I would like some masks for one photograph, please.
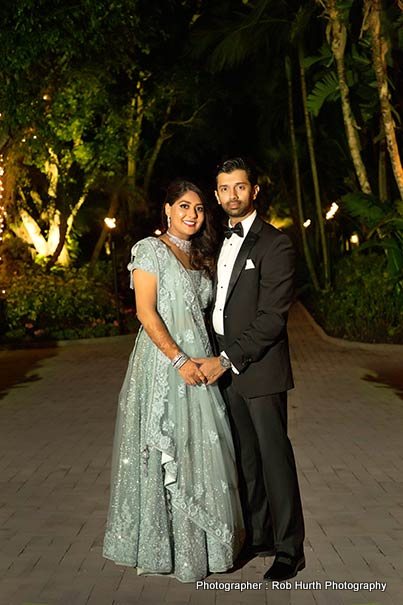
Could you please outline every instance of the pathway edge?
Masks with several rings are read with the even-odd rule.
[[[317,334],[325,341],[331,344],[333,344],[342,348],[353,349],[360,349],[375,352],[384,352],[388,353],[397,352],[403,353],[403,345],[398,344],[378,343],[368,343],[356,341],[352,341],[330,336],[324,330],[317,322],[302,302],[299,300],[293,304],[300,307],[309,323]]]

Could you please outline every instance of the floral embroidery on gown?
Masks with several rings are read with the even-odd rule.
[[[223,572],[231,567],[242,545],[243,523],[238,493],[234,450],[226,409],[217,385],[187,386],[167,358],[152,342],[144,330],[140,328],[119,398],[113,451],[110,505],[104,543],[104,556],[122,565],[137,567],[138,573],[172,574],[180,581],[191,582],[205,577],[208,572]],[[174,340],[188,356],[201,357],[212,354],[202,312],[211,301],[212,293],[211,281],[200,271],[187,271],[162,241],[149,236],[133,246],[129,271],[139,268],[157,275],[158,283],[157,309]]]

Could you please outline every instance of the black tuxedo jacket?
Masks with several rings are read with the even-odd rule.
[[[224,350],[233,364],[239,371],[239,375],[232,373],[234,385],[242,396],[251,398],[285,391],[293,387],[287,332],[288,311],[293,299],[293,283],[294,275],[295,253],[289,237],[271,225],[256,217],[241,247],[235,262],[229,284],[224,311]]]

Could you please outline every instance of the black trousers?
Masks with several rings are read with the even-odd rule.
[[[284,552],[294,556],[303,551],[304,523],[293,449],[287,434],[287,392],[247,399],[241,396],[234,386],[230,371],[225,374],[222,389],[228,409],[236,452],[240,487],[240,492],[248,543],[258,545],[275,546],[277,552]]]

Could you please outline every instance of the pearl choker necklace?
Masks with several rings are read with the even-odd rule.
[[[190,252],[191,246],[191,241],[182,239],[172,234],[167,229],[166,234],[172,243],[176,246],[182,251],[189,256]]]

